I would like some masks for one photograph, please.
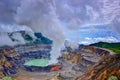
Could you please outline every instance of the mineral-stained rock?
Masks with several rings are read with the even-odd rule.
[[[41,45],[35,44],[37,45],[30,45],[16,46],[13,48],[4,48],[1,50],[0,51],[0,78],[4,77],[5,76],[10,76],[15,77],[16,80],[31,80],[32,78],[35,80],[75,80],[77,76],[78,78],[78,80],[106,80],[108,77],[113,76],[117,76],[119,79],[120,69],[119,71],[120,63],[120,55],[112,55],[108,54],[111,52],[103,50],[102,49],[90,46],[81,47],[80,50],[75,50],[67,49],[58,60],[59,60],[57,64],[50,65],[43,67],[33,65],[31,66],[26,65],[22,65],[27,61],[35,59],[50,59],[50,52],[51,48],[50,45],[46,45],[40,44]],[[58,73],[60,74],[57,74]],[[83,75],[84,74],[86,75]],[[83,76],[80,76],[81,75]]]
[[[49,70],[52,71],[56,71],[61,70],[61,66],[57,65],[53,65],[55,66],[51,66],[53,67]]]
[[[25,61],[31,59],[36,58],[40,59],[38,58],[45,58],[49,59],[50,57],[50,53],[49,53],[51,49],[50,46],[51,45],[37,44],[35,45],[24,45],[12,47],[4,47],[0,49],[0,78],[4,77],[5,76],[16,76],[16,75],[18,71],[18,69],[23,68],[24,70],[24,66],[23,65]]]
[[[3,78],[4,76],[3,72],[0,72],[0,78]]]
[[[82,56],[79,54],[77,54],[73,56],[69,61],[76,64],[79,64],[79,61],[82,60]]]
[[[2,57],[0,58],[0,78],[4,77],[4,76],[8,76],[8,75],[10,76],[13,75],[17,73],[17,70],[15,66],[13,66],[13,64],[10,62],[10,59],[7,58],[11,58],[12,61],[12,57],[14,57],[16,53],[17,54],[17,53],[13,52],[10,51],[10,49],[8,48],[7,49],[4,49],[0,51],[0,56]],[[10,55],[13,55],[13,56],[10,56]],[[10,53],[11,52],[11,53]],[[14,54],[14,55],[13,54]]]
[[[99,61],[92,69],[93,70],[91,70],[86,74],[81,76],[77,79],[75,80],[106,80],[110,77],[112,76],[116,76],[118,79],[119,80],[120,80],[120,54],[115,54],[117,55],[110,55]]]
[[[75,74],[71,72],[67,72],[63,73],[60,73],[60,77],[64,78],[62,79],[65,80],[72,80],[73,79]]]

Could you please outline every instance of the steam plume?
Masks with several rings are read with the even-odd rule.
[[[54,1],[48,0],[25,0],[24,2],[24,0],[21,2],[21,6],[19,8],[18,6],[17,13],[17,14],[15,18],[17,22],[18,23],[22,25],[25,25],[29,26],[32,30],[36,32],[40,32],[45,36],[52,40],[53,40],[53,48],[51,54],[51,62],[50,60],[49,64],[53,64],[57,62],[57,59],[60,55],[60,50],[62,46],[64,43],[64,32],[59,22],[58,16],[57,15],[55,11],[55,7],[54,9],[53,4]]]
[[[14,46],[19,44],[25,44],[26,42],[21,34],[22,34],[16,31],[26,31],[27,33],[31,33],[32,31],[31,29],[25,26],[22,26],[22,27],[18,25],[12,25],[12,24],[10,24],[8,25],[8,24],[5,25],[5,24],[0,23],[0,41],[1,43],[0,43],[0,46]],[[16,32],[16,33],[12,34],[11,38],[10,37],[8,33]],[[15,39],[16,41],[12,41],[12,39]],[[11,38],[13,38],[11,39]]]

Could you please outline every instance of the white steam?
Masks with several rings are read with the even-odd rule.
[[[10,38],[7,33],[0,33],[0,43],[1,41],[0,46],[6,46],[4,45],[10,46],[14,46],[15,44],[14,43]]]
[[[60,56],[60,52],[61,48],[64,43],[64,32],[60,23],[54,7],[55,5],[54,6],[54,1],[48,0],[23,0],[22,2],[21,0],[21,4],[19,8],[18,6],[17,13],[17,14],[15,18],[17,22],[18,23],[22,25],[26,25],[30,27],[33,31],[38,32],[40,32],[45,36],[52,40],[53,40],[53,48],[51,54],[51,59],[49,63],[49,64],[53,64],[57,62],[57,58]]]
[[[10,25],[6,24],[6,25],[1,23],[0,26],[0,46],[13,46],[21,44],[25,44],[26,42],[21,34],[22,33],[17,32],[20,31],[27,31],[25,32],[30,33],[33,31],[31,29],[25,26],[11,25],[13,24]],[[12,40],[13,38],[14,40],[15,41]],[[12,33],[13,33],[12,35],[11,33]],[[10,37],[10,33],[11,35]]]
[[[65,40],[65,44],[64,42],[65,47],[69,47],[74,50],[78,49],[79,48],[79,44],[77,42],[73,42],[69,40]]]
[[[9,37],[8,33],[5,32],[3,33],[4,32],[0,33],[0,46],[13,46],[21,44],[25,44],[25,40],[23,38],[20,33],[16,33],[12,35],[12,38],[16,40],[17,41],[11,41],[13,40]]]

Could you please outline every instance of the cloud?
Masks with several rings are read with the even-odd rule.
[[[108,21],[112,21],[118,16],[120,16],[119,12],[120,14],[120,0],[113,0],[115,1],[111,0],[103,0],[102,3],[103,3],[102,10],[101,11],[103,15],[103,19]]]
[[[67,27],[70,31],[71,29],[75,30],[78,30],[81,25],[88,24],[106,24],[106,23],[112,25],[115,30],[119,32],[120,30],[116,25],[118,25],[120,22],[118,22],[116,23],[117,20],[120,19],[120,4],[119,6],[120,0],[91,0],[93,1],[87,0],[48,0],[42,1],[44,0],[37,0],[37,1],[39,5],[39,9],[37,6],[31,14],[37,15],[39,14],[35,14],[38,13],[41,11],[44,13],[40,15],[45,15],[46,11],[47,13],[51,12],[48,10],[48,4],[51,3],[51,4],[54,8],[54,11],[57,15],[61,22],[62,21],[66,21],[67,25],[64,27]],[[15,18],[17,12],[18,14],[18,7],[21,6],[21,1],[25,3],[23,4],[26,4],[27,1],[29,5],[30,2],[33,2],[33,3],[31,3],[32,6],[36,6],[34,4],[34,1],[30,0],[1,0],[0,3],[0,22],[12,24],[16,23]],[[24,22],[25,20],[28,21],[29,19],[27,18],[22,22],[26,23],[28,22]],[[26,9],[26,13],[29,13],[27,12],[30,7],[29,7],[27,8]],[[27,5],[23,5],[25,6],[23,7],[27,7]],[[28,16],[28,15],[24,15],[24,16]],[[43,4],[39,3],[42,2]],[[34,14],[35,11],[36,13]],[[33,17],[32,15],[31,18]],[[43,5],[44,4],[46,5]],[[25,8],[24,9],[25,11]],[[30,16],[30,13],[29,15]]]
[[[84,25],[89,24],[90,29],[86,29],[89,31],[93,31],[92,32],[100,30],[91,26],[95,24],[102,25],[107,25],[105,24],[111,25],[109,29],[110,31],[111,29],[119,32],[120,34],[120,26],[119,28],[120,22],[120,0],[1,0],[0,3],[0,23],[6,25],[14,25],[17,27],[7,26],[0,26],[2,30],[0,30],[0,32],[4,32],[8,31],[12,32],[12,30],[14,31],[18,30],[22,30],[24,26],[27,26],[36,32],[42,32],[42,34],[51,39],[52,39],[55,44],[54,45],[53,53],[52,56],[56,58],[57,58],[55,53],[59,53],[62,43],[63,44],[65,37],[64,33],[66,33],[66,35],[69,31],[73,32],[80,31],[81,26],[86,26]],[[94,39],[87,40],[84,43],[103,40],[104,42],[105,38],[93,38]],[[113,37],[106,37],[107,40],[110,41],[118,41]],[[60,23],[64,21],[66,25],[64,25],[64,26]],[[17,28],[19,27],[15,25],[18,25],[22,27]],[[6,36],[6,39],[8,39],[8,36]],[[8,42],[12,43],[9,41],[8,41]],[[56,54],[59,55],[61,54]]]
[[[61,20],[67,20],[68,22],[68,26],[67,24],[68,29],[73,29],[78,30],[81,25],[88,24],[109,24],[113,26],[109,26],[115,28],[115,29],[117,28],[118,30],[115,30],[119,32],[120,31],[119,27],[118,27],[115,25],[120,23],[120,22],[116,23],[114,22],[119,19],[120,19],[120,4],[119,6],[120,0],[94,0],[90,1],[86,0],[65,0],[67,1],[63,0],[56,0],[57,4],[56,2],[57,7],[57,11]],[[67,5],[67,8],[61,7],[63,5]]]
[[[80,42],[80,44],[86,44],[86,45],[98,42],[102,41],[103,42],[119,42],[119,40],[117,38],[110,36],[106,37],[98,37],[94,38],[86,37],[84,41]]]
[[[115,29],[120,35],[120,16],[117,16],[116,19],[114,19],[112,24],[110,24],[114,27],[112,28]]]
[[[9,32],[9,33],[12,32],[21,31],[25,31],[32,32],[31,28],[30,28],[26,26],[17,25],[13,24],[2,24],[1,22],[0,27],[0,33]]]
[[[39,31],[45,34],[46,35],[47,30],[43,31],[45,25],[46,26],[51,27],[52,30],[53,30],[53,34],[56,34],[57,31],[57,34],[58,34],[63,32],[63,30],[68,30],[68,31],[64,31],[66,32],[70,32],[69,31],[70,30],[74,32],[77,31],[85,32],[89,31],[88,32],[92,31],[92,32],[101,30],[101,31],[105,32],[107,30],[113,31],[114,30],[120,33],[120,26],[119,28],[120,22],[120,4],[119,6],[120,0],[91,0],[93,1],[89,0],[8,0],[1,0],[0,3],[0,22],[4,24],[15,24],[20,26],[24,24],[24,25],[29,26],[33,25],[32,26],[31,28],[35,31]],[[22,26],[21,29],[16,27],[5,26],[0,28],[3,30],[1,30],[2,32],[7,31],[11,31],[22,30],[23,28]],[[106,25],[106,24],[110,25],[109,28],[105,26],[106,28],[103,27],[101,28],[100,29],[98,25]],[[62,24],[59,23],[59,21],[65,21],[66,24],[63,28]],[[56,27],[52,27],[50,26],[56,26],[59,25],[59,30],[58,27],[56,32]],[[87,25],[88,24],[87,28],[81,29],[82,27]],[[44,27],[36,28],[34,28],[39,25]],[[97,24],[97,26],[95,27],[90,27],[94,25]],[[54,32],[55,30],[55,33]]]
[[[20,0],[0,0],[0,22],[7,24],[8,24],[14,23],[14,15],[16,14],[16,10],[20,3]]]

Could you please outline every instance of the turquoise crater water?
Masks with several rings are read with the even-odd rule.
[[[26,66],[30,66],[43,67],[48,66],[49,60],[50,59],[33,59],[28,61],[27,61],[23,64]]]

